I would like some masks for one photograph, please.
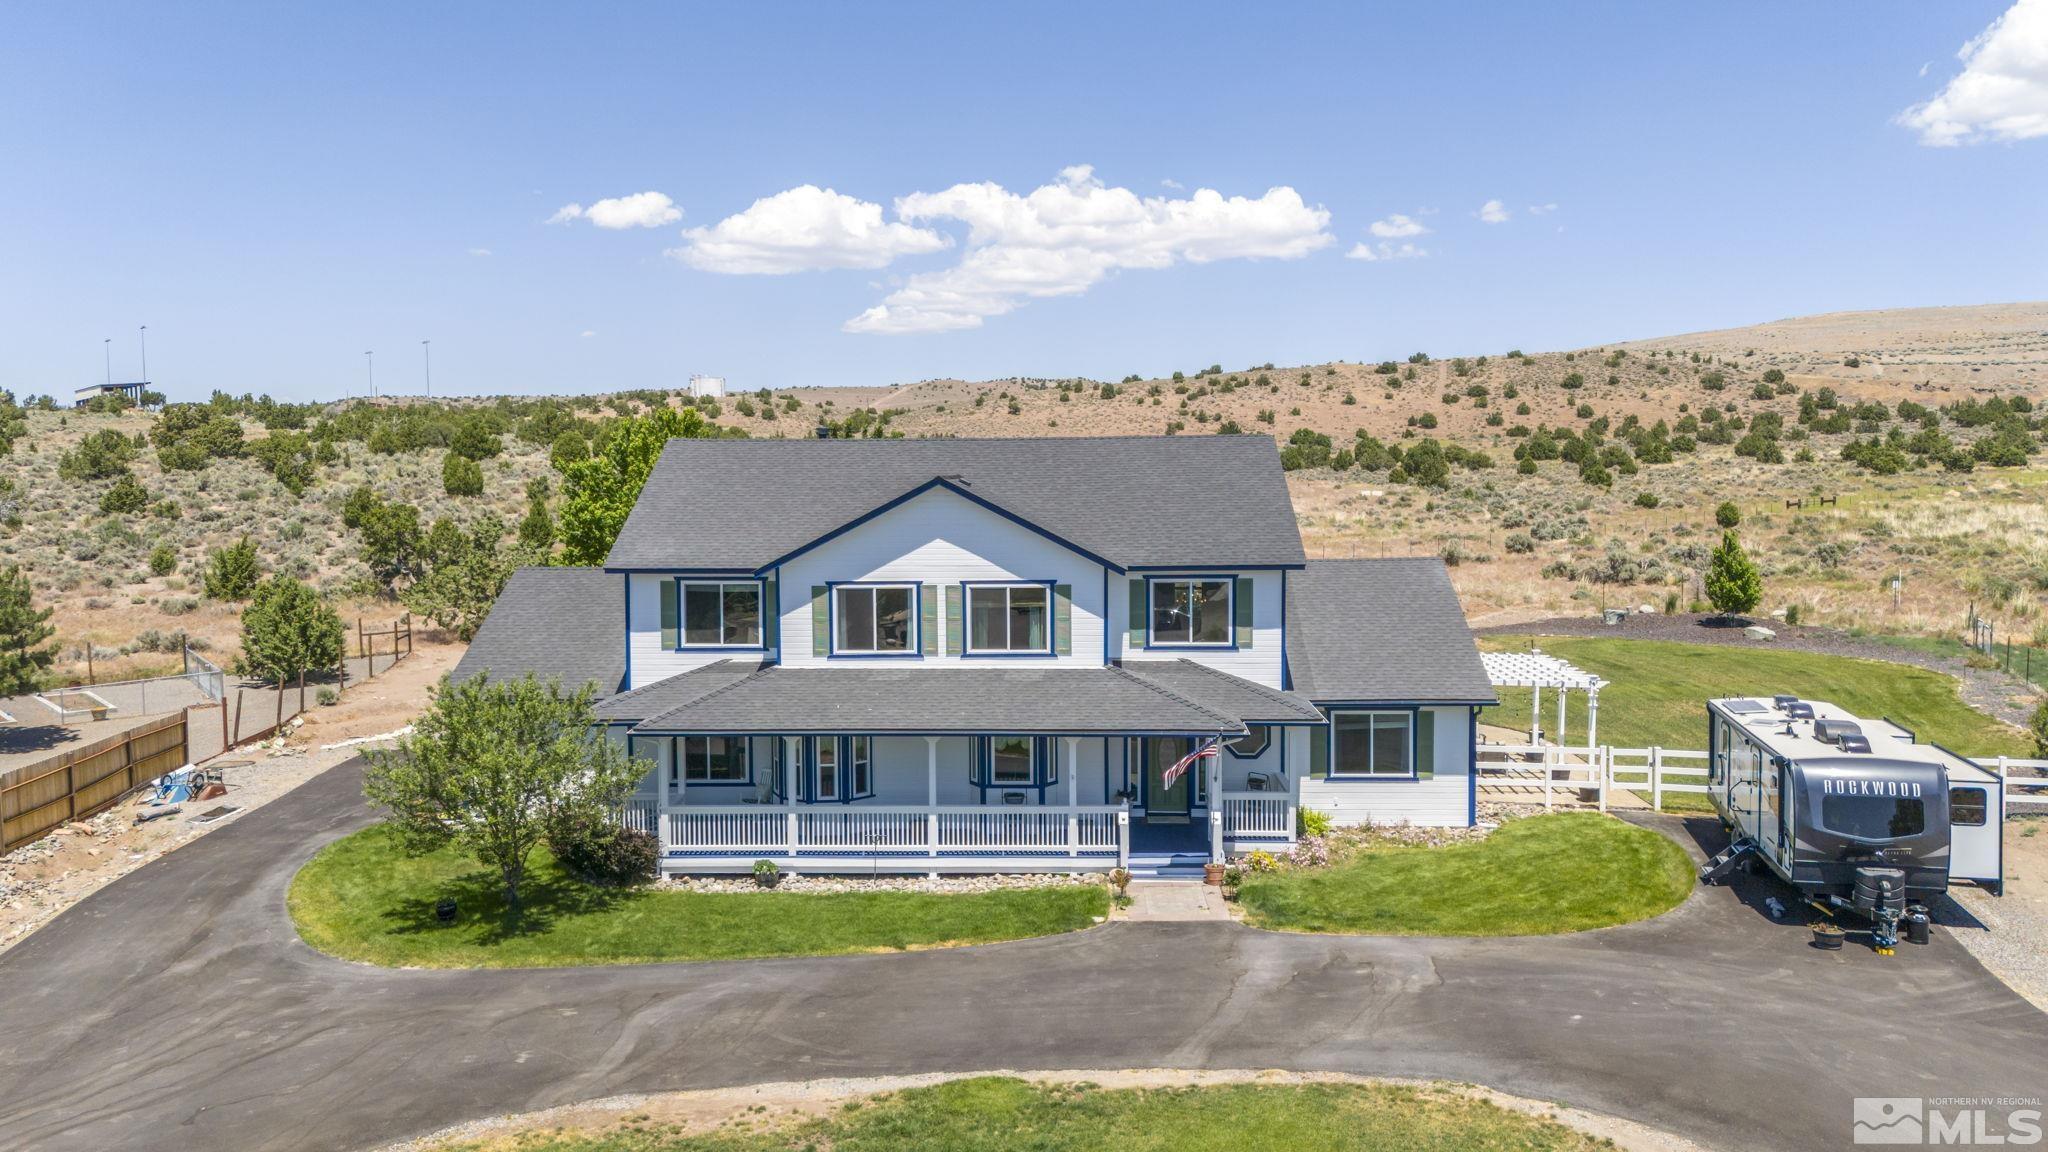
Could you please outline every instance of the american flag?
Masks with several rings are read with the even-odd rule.
[[[1197,745],[1192,751],[1165,770],[1162,776],[1162,789],[1170,789],[1185,772],[1199,760],[1216,758],[1219,754],[1218,740],[1212,737]]]

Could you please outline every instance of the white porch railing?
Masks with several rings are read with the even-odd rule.
[[[1292,796],[1286,793],[1246,792],[1226,792],[1221,795],[1225,838],[1232,841],[1267,840],[1290,842],[1295,839],[1296,811]]]
[[[671,855],[757,852],[765,855],[958,854],[989,855],[1019,854],[1115,857],[1120,862],[1128,856],[1128,823],[1118,818],[1123,808],[1102,806],[988,807],[871,806],[857,804],[838,806],[781,805],[673,808],[661,812],[663,848]]]

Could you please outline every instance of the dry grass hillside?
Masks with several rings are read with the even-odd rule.
[[[1449,558],[1470,614],[1491,619],[1696,598],[1699,569],[1716,539],[1715,505],[1733,500],[1745,510],[1744,538],[1766,574],[1766,611],[1796,605],[1806,620],[1885,632],[1951,631],[1972,602],[2021,637],[2033,633],[2048,590],[2048,507],[2036,409],[2028,464],[1957,471],[1914,457],[1896,474],[1880,474],[1840,459],[1852,439],[1919,432],[1922,418],[1899,419],[1901,401],[1938,411],[1956,403],[2048,394],[2048,303],[1824,315],[1736,329],[1561,352],[1437,350],[1395,363],[1188,367],[1179,379],[927,381],[890,388],[781,390],[702,405],[718,424],[757,436],[809,436],[820,422],[854,435],[989,436],[1264,433],[1284,442],[1303,429],[1350,449],[1360,433],[1404,447],[1430,439],[1486,457],[1489,467],[1454,466],[1444,487],[1400,483],[1386,470],[1308,466],[1289,473],[1298,517],[1312,555],[1436,554]],[[88,643],[100,678],[147,673],[174,664],[181,631],[230,657],[238,631],[236,608],[201,596],[198,577],[207,552],[250,535],[267,569],[297,574],[341,601],[344,615],[386,620],[402,609],[378,593],[339,509],[358,484],[420,508],[422,525],[443,517],[469,523],[486,510],[516,524],[528,478],[551,473],[545,446],[506,432],[501,454],[483,460],[484,494],[453,498],[442,491],[442,447],[379,450],[346,438],[298,498],[247,457],[219,460],[201,472],[166,471],[148,446],[130,464],[153,504],[141,513],[102,514],[99,503],[112,481],[64,481],[55,464],[91,432],[148,433],[151,415],[72,412],[29,411],[29,430],[0,467],[15,483],[0,558],[26,567],[61,631],[60,680],[81,677]],[[1783,419],[1782,463],[1762,463],[1705,434],[1695,450],[1589,485],[1575,464],[1550,459],[1519,473],[1513,453],[1535,428],[1582,434],[1594,426],[1613,444],[1631,425],[1688,428],[1711,409],[1730,427]],[[584,428],[679,396],[637,392],[563,404]],[[1836,432],[1800,422],[1800,405],[1828,390],[1858,420]],[[1990,429],[1940,421],[1962,450]],[[153,575],[148,556],[161,544],[177,553],[173,572]],[[1837,505],[1788,511],[1787,498],[1835,495]],[[452,406],[507,411],[509,402],[470,399]],[[260,420],[242,417],[247,439],[266,436]]]

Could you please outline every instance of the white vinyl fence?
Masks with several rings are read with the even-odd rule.
[[[1483,744],[1477,749],[1478,789],[1492,798],[1532,803],[1540,800],[1546,809],[1577,794],[1607,810],[1610,791],[1617,788],[1648,793],[1653,808],[1660,810],[1667,793],[1708,794],[1708,752],[1701,750],[1536,744]],[[2001,777],[2007,809],[2016,806],[2048,806],[2048,760],[1999,757],[1971,761]]]

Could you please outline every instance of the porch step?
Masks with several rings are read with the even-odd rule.
[[[1198,880],[1203,877],[1208,858],[1206,853],[1135,853],[1130,853],[1128,868],[1134,880]]]

